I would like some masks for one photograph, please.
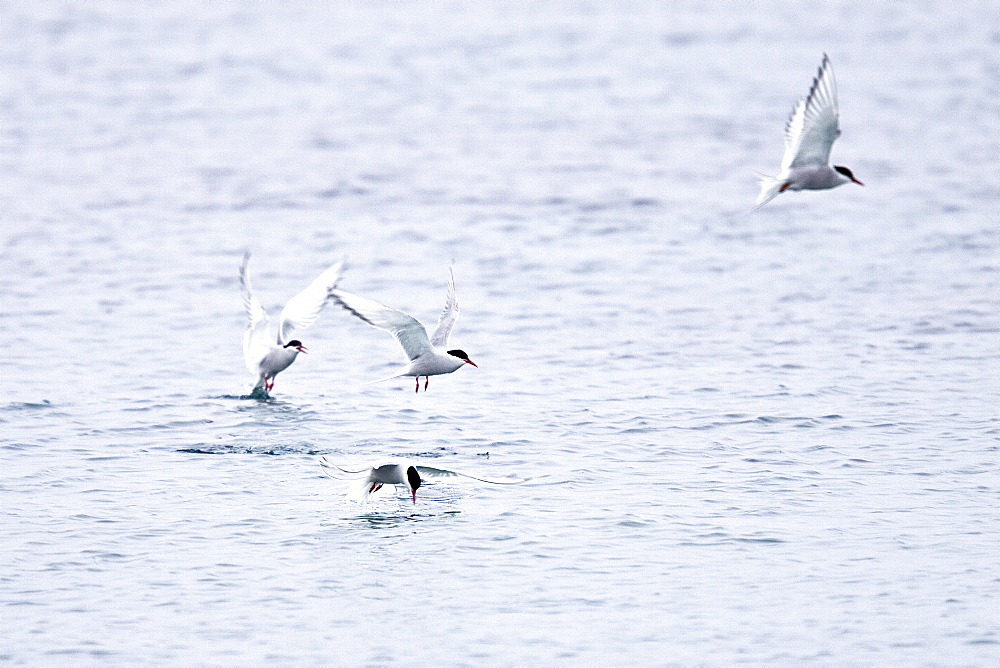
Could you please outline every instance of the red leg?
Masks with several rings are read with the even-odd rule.
[[[779,191],[779,193],[783,193],[791,184],[791,182],[786,182],[786,183],[782,185]]]
[[[416,379],[416,383],[415,392],[419,392],[419,376],[417,376]]]
[[[429,376],[425,376],[425,391],[426,393],[429,383]]]

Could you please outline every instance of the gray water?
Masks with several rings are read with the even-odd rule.
[[[0,9],[0,244],[0,346],[5,395],[1,403],[0,660],[18,663],[649,664],[681,663],[996,664],[1000,661],[998,475],[1000,9],[992,2],[946,3],[495,3],[10,3]],[[257,294],[272,313],[335,259],[349,257],[342,288],[406,310],[432,325],[444,302],[448,265],[454,265],[462,316],[451,340],[480,365],[431,379],[429,393],[414,394],[411,378],[364,386],[399,367],[402,355],[391,338],[332,306],[301,337],[311,351],[278,377],[271,401],[250,401],[240,342],[245,322],[235,275],[244,250],[252,250]],[[843,134],[832,154],[867,186],[787,194],[750,216],[758,172],[778,170],[786,115],[806,90],[825,50],[838,77]],[[515,487],[432,479],[412,505],[402,492],[369,506],[353,505],[316,464],[319,454],[345,464],[398,456],[485,475],[529,478]]]

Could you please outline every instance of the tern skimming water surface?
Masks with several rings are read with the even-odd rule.
[[[336,479],[352,479],[356,481],[347,492],[347,497],[360,503],[365,503],[371,495],[379,491],[384,485],[405,486],[415,505],[417,490],[423,483],[423,478],[436,477],[461,477],[492,484],[517,484],[525,481],[516,479],[502,480],[484,478],[450,470],[416,464],[404,459],[393,460],[359,468],[345,468],[332,463],[327,457],[321,457],[319,461],[325,473],[330,477]]]
[[[266,393],[272,389],[276,375],[289,367],[300,353],[306,353],[307,349],[300,340],[291,338],[294,332],[309,327],[316,319],[328,300],[330,291],[335,287],[340,278],[343,262],[337,262],[326,270],[306,288],[289,300],[281,312],[276,339],[271,336],[269,318],[253,292],[248,272],[250,254],[246,253],[239,271],[239,279],[249,323],[243,339],[244,357],[247,368],[256,378],[253,394]]]

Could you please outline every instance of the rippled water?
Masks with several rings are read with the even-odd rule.
[[[177,3],[19,4],[2,9],[0,328],[6,395],[0,404],[2,660],[19,662],[443,664],[634,663],[997,663],[1000,659],[997,613],[998,398],[1000,13],[994,3],[700,4],[545,2],[527,4],[263,3],[244,6]],[[463,312],[452,340],[481,366],[432,379],[429,393],[413,394],[410,379],[363,386],[397,368],[401,357],[392,339],[332,307],[301,337],[312,351],[278,377],[272,402],[247,401],[237,269],[243,250],[253,250],[257,294],[273,311],[339,256],[350,258],[342,287],[435,321],[453,263]],[[838,74],[843,134],[833,151],[868,187],[783,195],[758,213],[744,215],[757,194],[753,170],[776,171],[786,113],[807,88],[825,50]],[[530,477],[519,487],[431,480],[414,506],[401,494],[367,507],[352,506],[315,463],[320,453],[345,463],[400,455],[486,475]]]

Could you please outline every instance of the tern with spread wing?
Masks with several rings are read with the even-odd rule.
[[[795,106],[786,125],[785,151],[778,176],[761,178],[761,189],[754,208],[758,209],[785,190],[818,190],[834,188],[849,182],[863,185],[846,166],[830,166],[829,157],[833,143],[840,134],[836,84],[828,56],[824,54],[821,66],[807,96]]]
[[[325,457],[321,457],[319,462],[325,474],[334,479],[353,479],[357,481],[347,492],[347,497],[360,503],[364,503],[385,485],[405,485],[415,505],[417,490],[423,483],[423,478],[436,477],[462,477],[492,484],[517,484],[525,481],[517,479],[499,480],[479,477],[450,470],[414,464],[407,460],[394,460],[360,468],[349,469],[338,466]]]
[[[446,304],[433,335],[429,337],[424,326],[414,318],[403,312],[362,297],[339,290],[330,290],[331,298],[367,324],[386,331],[393,335],[404,350],[410,361],[407,367],[398,373],[383,380],[405,376],[416,376],[416,392],[420,389],[419,378],[425,376],[425,392],[429,384],[429,376],[451,373],[467,364],[479,368],[462,349],[447,349],[450,335],[459,315],[459,309],[455,290],[454,277],[452,272],[449,282]]]
[[[239,271],[239,279],[249,323],[243,339],[244,357],[247,368],[256,378],[253,394],[266,393],[272,389],[276,375],[290,366],[299,354],[308,352],[300,340],[291,338],[295,331],[309,327],[316,319],[328,300],[330,291],[335,287],[340,278],[343,262],[337,262],[326,270],[306,288],[288,301],[281,313],[276,339],[272,337],[268,316],[253,292],[248,272],[250,253],[246,253]]]

